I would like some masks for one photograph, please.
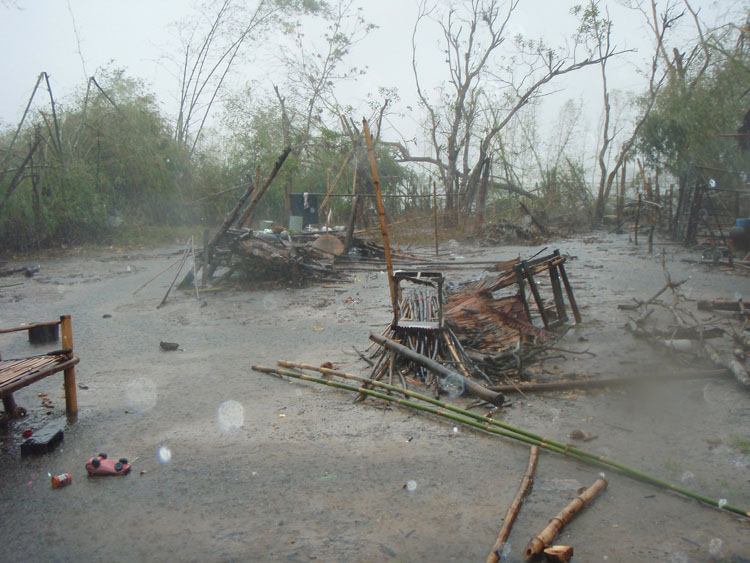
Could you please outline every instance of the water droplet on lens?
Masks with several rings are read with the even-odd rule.
[[[153,380],[141,377],[131,380],[126,384],[125,393],[125,400],[127,409],[131,411],[144,412],[149,410],[156,406],[158,393],[155,382]]]
[[[709,541],[709,554],[714,557],[720,557],[723,546],[723,541],[719,538],[715,538]]]
[[[453,430],[453,433],[458,433],[459,431],[458,427],[456,426],[454,426],[452,430]]]
[[[458,374],[452,374],[447,376],[442,380],[441,385],[444,392],[450,397],[457,397],[463,395],[464,391],[464,378]]]
[[[725,507],[728,503],[728,500],[724,498],[718,500],[718,507],[721,509]]]
[[[244,407],[238,402],[233,400],[229,400],[224,402],[219,406],[217,414],[217,425],[222,432],[228,432],[237,428],[241,428],[244,424]]]
[[[685,471],[682,475],[680,480],[684,482],[695,478],[695,474],[690,471]]]
[[[280,305],[279,299],[275,295],[271,294],[266,294],[263,299],[263,305],[264,309],[268,311],[272,311],[278,309]]]
[[[165,463],[169,463],[171,459],[172,454],[170,449],[164,446],[159,448],[157,456],[160,462]]]
[[[409,492],[414,492],[417,488],[417,482],[413,480],[408,480],[405,485],[405,489]]]
[[[501,559],[505,559],[509,557],[511,553],[511,543],[509,542],[505,542],[502,544],[502,548],[500,552],[500,557]]]

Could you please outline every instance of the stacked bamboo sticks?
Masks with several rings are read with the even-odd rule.
[[[714,499],[702,494],[690,491],[664,480],[605,457],[522,429],[497,420],[468,411],[417,392],[339,371],[296,362],[280,361],[278,367],[272,368],[255,365],[251,368],[258,372],[280,376],[285,376],[349,391],[400,405],[406,408],[424,412],[496,435],[505,437],[560,454],[597,467],[604,470],[613,471],[626,476],[679,494],[717,508],[745,517],[750,519],[750,511],[730,505],[725,499]],[[334,376],[357,382],[361,385],[352,385],[326,378],[309,375],[298,370],[314,371],[327,376]],[[397,398],[393,392],[422,402]],[[384,391],[377,391],[372,388],[376,387]]]

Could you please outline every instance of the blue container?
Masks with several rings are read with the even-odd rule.
[[[750,218],[737,218],[735,224],[736,227],[750,228]]]

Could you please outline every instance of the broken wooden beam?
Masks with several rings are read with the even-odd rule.
[[[499,531],[495,542],[486,559],[486,563],[497,563],[503,554],[503,548],[522,503],[532,484],[539,451],[538,446],[531,446],[529,454],[529,458],[527,468],[515,497],[504,518],[502,526]]]
[[[607,487],[608,481],[600,476],[591,486],[587,488],[565,507],[561,512],[557,514],[543,530],[534,538],[529,542],[524,551],[525,558],[529,559],[541,553],[545,548],[549,547],[556,536],[563,527],[575,517],[577,513],[595,499],[597,495]]]
[[[539,383],[525,383],[514,385],[501,385],[487,387],[491,390],[504,393],[516,392],[525,393],[537,393],[578,389],[593,389],[611,387],[616,387],[659,381],[688,380],[710,378],[726,375],[730,370],[724,369],[718,370],[670,373],[653,373],[622,377],[612,377],[597,379],[591,379],[569,380]]]

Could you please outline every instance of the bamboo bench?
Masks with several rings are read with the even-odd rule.
[[[55,327],[59,324],[63,349],[45,354],[31,356],[18,359],[0,360],[0,398],[2,398],[5,414],[10,417],[15,417],[18,408],[13,397],[14,392],[39,380],[59,372],[63,372],[67,415],[73,419],[77,414],[77,399],[75,379],[75,365],[79,363],[79,358],[74,355],[71,320],[70,315],[64,315],[57,321],[46,322],[6,329],[0,329],[0,334],[30,330],[45,327]]]

